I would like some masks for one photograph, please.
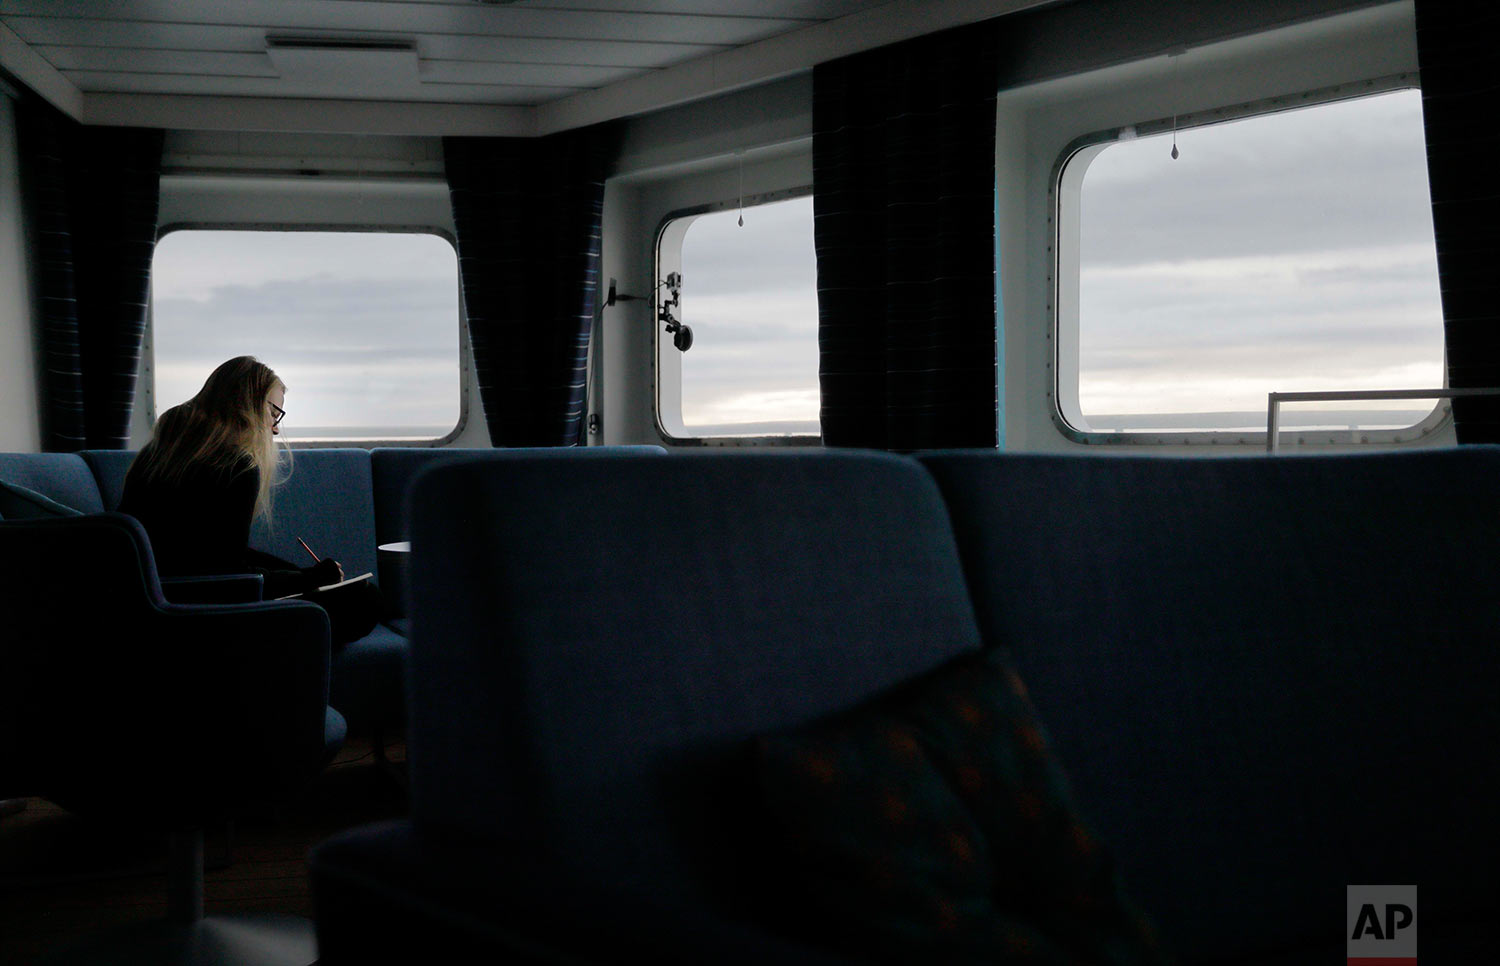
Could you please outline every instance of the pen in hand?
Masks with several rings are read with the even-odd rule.
[[[296,537],[297,541],[310,556],[319,564],[325,563],[325,558],[320,558],[301,537]],[[340,565],[328,558],[332,565],[333,577],[333,582],[338,582],[344,580],[344,573]],[[312,568],[312,572],[316,572],[319,568]]]

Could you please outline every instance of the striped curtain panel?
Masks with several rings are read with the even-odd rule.
[[[997,446],[996,295],[994,252],[994,155],[998,49],[996,24],[987,23],[945,32],[817,66],[814,73],[814,206],[818,285],[822,433],[826,445],[901,450]]]
[[[1415,7],[1428,166],[1444,318],[1449,385],[1455,388],[1500,386],[1500,194],[1492,169],[1500,143],[1491,114],[1495,94],[1494,57],[1500,45],[1500,6],[1486,0],[1418,0]],[[1453,400],[1455,426],[1459,443],[1500,443],[1500,396]]]
[[[462,288],[478,384],[491,441],[494,446],[578,446],[582,434],[587,351],[595,311],[600,265],[604,177],[613,152],[611,128],[592,128],[540,138],[444,138],[445,164],[456,228]]]
[[[156,240],[163,131],[81,126],[44,103],[29,100],[17,105],[17,128],[26,206],[34,240],[33,257],[41,319],[41,347],[45,362],[42,384],[44,450],[126,449],[145,326],[152,257]]]

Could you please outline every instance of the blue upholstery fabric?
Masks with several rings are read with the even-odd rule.
[[[374,505],[369,451],[353,449],[297,451],[292,476],[275,491],[272,524],[256,521],[251,544],[301,566],[310,563],[295,538],[301,536],[321,554],[338,558],[349,576],[376,570]],[[341,651],[334,665],[336,705],[354,729],[367,734],[372,728],[398,729],[404,717],[403,682],[405,641],[403,633],[384,627]],[[0,454],[0,480],[16,483],[86,512],[117,508],[134,451],[91,450],[76,454]],[[183,603],[257,599],[258,578],[245,577],[237,589],[222,580],[213,591],[174,581],[171,599]]]
[[[1492,651],[1500,618],[1500,512],[1495,511],[1500,448],[1348,456],[1210,459],[1116,458],[941,454],[924,457],[949,506],[986,642],[1010,647],[1085,811],[1115,852],[1128,886],[1187,962],[1238,956],[1248,961],[1341,946],[1339,911],[1348,883],[1419,883],[1424,950],[1495,907],[1496,885],[1487,857],[1500,853],[1492,748],[1500,739],[1499,675]]]
[[[0,641],[0,755],[8,789],[47,797],[70,809],[107,815],[155,829],[202,824],[238,805],[287,791],[315,773],[343,733],[340,717],[328,713],[328,622],[320,608],[301,602],[193,606],[169,604],[163,599],[145,534],[132,518],[116,514],[0,523],[0,607],[7,624]],[[129,735],[128,753],[87,754],[86,750],[117,734]],[[80,560],[88,561],[89,580],[57,580]]]
[[[623,889],[547,862],[528,861],[512,854],[476,848],[473,839],[446,837],[406,821],[389,821],[350,830],[316,847],[310,860],[317,913],[319,963],[323,966],[367,966],[372,963],[439,963],[576,962],[772,966],[834,966],[852,961],[731,918],[718,917],[647,890]],[[558,956],[560,945],[579,956]]]
[[[343,715],[331,705],[325,709],[324,741],[323,758],[325,763],[331,762],[342,747],[347,736],[347,722]]]
[[[80,515],[80,511],[64,505],[32,490],[0,480],[0,519],[29,519]]]
[[[163,578],[161,582],[164,594],[172,603],[243,603],[264,600],[264,578],[259,573],[229,575],[209,575]]]
[[[79,454],[87,463],[95,478],[104,508],[111,511],[118,509],[124,489],[125,478],[137,452],[133,450],[84,450]]]
[[[333,557],[341,563],[347,576],[376,571],[376,542],[369,451],[357,449],[317,449],[296,451],[291,476],[274,490],[273,526],[259,519],[252,526],[251,544],[255,548],[275,555],[303,567],[312,563],[296,540],[303,538],[320,557]]]
[[[252,526],[251,545],[303,567],[312,563],[296,539],[301,536],[320,556],[338,559],[348,577],[377,570],[376,542],[370,456],[368,450],[340,448],[296,451],[291,476],[274,490],[273,523],[258,518]],[[404,717],[403,677],[406,640],[387,627],[377,625],[372,634],[342,647],[333,660],[330,703],[344,715],[352,731],[363,733],[399,727]]]
[[[437,461],[462,458],[471,458],[503,451],[481,448],[456,449],[402,447],[378,447],[370,451],[371,469],[376,531],[379,543],[410,540],[410,533],[406,502],[411,485],[418,472]]]
[[[455,449],[396,447],[381,447],[370,450],[375,529],[378,544],[408,541],[410,536],[407,500],[412,482],[419,471],[439,460],[454,458],[475,458],[482,454],[495,453],[492,449]],[[379,555],[377,578],[387,599],[387,612],[393,618],[404,617],[408,612],[408,560],[390,555]]]
[[[634,882],[660,896],[698,902],[738,871],[729,843],[742,841],[746,738],[842,708],[980,645],[945,512],[929,477],[912,461],[870,453],[722,453],[673,457],[573,451],[436,465],[419,476],[413,492],[413,590],[410,748],[415,822],[509,844],[618,884]]]
[[[378,447],[370,451],[377,544],[410,541],[410,519],[408,503],[412,484],[420,471],[440,461],[485,459],[530,452],[544,452],[546,448],[448,448]],[[393,618],[400,618],[409,613],[407,577],[409,561],[400,557],[381,554],[379,578]],[[665,449],[657,446],[622,446],[618,447],[594,447],[568,450],[573,453],[624,452],[666,454]]]
[[[337,708],[361,731],[399,731],[404,724],[405,694],[405,675],[409,649],[406,637],[396,629],[382,624],[364,637],[345,645],[333,656],[331,670],[330,704]]]
[[[75,453],[0,453],[0,479],[32,490],[83,513],[99,513],[105,509],[100,497],[99,488],[85,461]]]

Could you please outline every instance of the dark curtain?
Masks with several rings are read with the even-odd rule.
[[[1455,388],[1500,387],[1500,199],[1492,169],[1500,144],[1492,118],[1496,103],[1495,52],[1500,43],[1500,7],[1487,0],[1418,0],[1415,7],[1428,166],[1444,318],[1449,385]],[[1500,396],[1453,400],[1455,425],[1459,443],[1500,443]]]
[[[462,288],[478,385],[493,446],[569,446],[579,444],[583,421],[587,349],[595,310],[600,262],[604,177],[613,153],[612,128],[598,127],[539,138],[444,138],[446,169],[456,227]]]
[[[34,240],[33,259],[41,318],[43,421],[44,450],[126,449],[146,319],[151,262],[156,239],[163,132],[156,130],[81,126],[45,104],[29,100],[17,105],[17,128],[25,197]]]
[[[997,446],[996,299],[994,252],[994,154],[998,32],[994,22],[953,30],[817,66],[814,73],[814,201],[818,288],[822,433],[826,444],[898,450]]]

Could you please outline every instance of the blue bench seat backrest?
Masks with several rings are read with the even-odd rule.
[[[1500,739],[1494,647],[1500,624],[1500,449],[1469,449],[1381,455],[1214,459],[1118,458],[944,454],[924,456],[949,506],[986,643],[1010,647],[1083,803],[1121,862],[1126,881],[1187,960],[1320,946],[1341,950],[1345,887],[1351,884],[1419,884],[1426,945],[1440,921],[1479,915],[1496,894],[1490,865],[1474,857],[1499,855],[1494,747]]]
[[[123,494],[125,478],[137,452],[133,450],[85,450],[80,454],[93,472],[105,509],[111,511],[118,509]]]
[[[541,448],[456,448],[378,447],[370,450],[377,538],[381,544],[408,541],[410,537],[410,519],[408,503],[412,484],[420,471],[438,462],[472,460],[501,457],[510,458],[528,453],[547,452],[563,452],[577,454],[611,452],[665,455],[665,449],[653,446],[631,446],[627,447],[598,447],[563,449]]]
[[[334,557],[340,562],[347,577],[376,571],[376,541],[369,450],[350,448],[298,450],[294,455],[291,476],[275,488],[271,521],[257,519],[252,526],[251,546],[305,568],[313,562],[298,542],[299,536],[321,557]]]
[[[735,812],[749,768],[732,764],[749,736],[842,709],[961,653],[977,650],[979,642],[945,511],[930,480],[913,461],[873,454],[717,454],[670,457],[590,453],[515,456],[434,466],[419,477],[414,490],[411,724],[413,815],[419,825],[446,827],[542,853],[563,868],[586,867],[604,883],[636,883],[658,896],[710,893],[703,865],[731,869],[746,827]]]
[[[338,558],[348,576],[376,570],[374,509],[369,451],[351,448],[299,450],[293,455],[292,474],[274,490],[271,521],[257,519],[252,525],[251,545],[304,568],[312,562],[295,538],[301,537],[320,555]],[[136,452],[95,450],[81,454],[97,478],[97,488],[106,509],[117,508],[123,492],[124,480]]]
[[[84,513],[100,513],[105,507],[93,475],[82,457],[73,453],[0,453],[0,480],[39,493],[52,500]]]
[[[409,504],[412,484],[420,471],[438,462],[484,459],[540,451],[533,449],[378,447],[370,450],[376,534],[379,545],[410,541],[410,513]],[[410,563],[400,555],[381,555],[379,577],[393,615],[405,615],[408,611],[406,574]],[[662,447],[594,447],[565,450],[575,454],[611,451],[666,454]]]

